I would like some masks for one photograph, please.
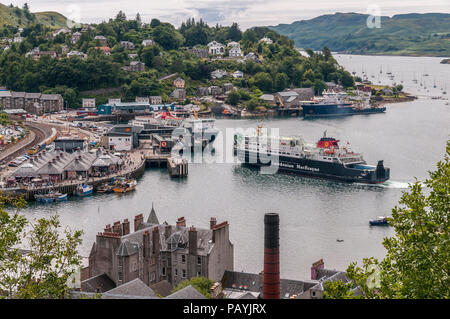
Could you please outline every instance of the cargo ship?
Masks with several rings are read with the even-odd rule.
[[[383,166],[383,160],[379,160],[376,166],[368,165],[361,154],[352,151],[349,143],[343,147],[339,146],[339,140],[331,137],[327,137],[325,132],[323,137],[315,144],[306,143],[301,136],[293,137],[278,137],[274,138],[260,135],[260,127],[258,127],[258,132],[257,136],[249,136],[235,135],[234,147],[239,160],[241,163],[253,166],[275,166],[277,172],[283,172],[312,177],[355,183],[375,184],[382,183],[388,180],[390,176],[390,169]]]
[[[348,101],[345,101],[346,93],[336,93],[332,92],[330,93],[326,92],[323,99],[319,101],[313,101],[302,104],[303,114],[304,118],[320,117],[335,116],[340,116],[359,115],[366,114],[383,113],[386,111],[386,107],[367,106],[369,105],[362,103],[358,105]]]

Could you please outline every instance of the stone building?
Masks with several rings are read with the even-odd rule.
[[[120,41],[120,46],[126,49],[133,50],[135,47],[134,43],[129,41]]]
[[[90,277],[106,274],[117,286],[138,278],[149,286],[165,280],[175,287],[181,282],[195,277],[202,276],[216,281],[220,280],[226,270],[233,271],[233,245],[229,239],[229,225],[227,221],[217,224],[215,218],[211,218],[209,229],[197,228],[193,226],[187,227],[184,217],[179,218],[174,226],[165,222],[160,224],[153,207],[146,222],[142,214],[137,215],[134,219],[134,232],[130,232],[130,222],[126,218],[122,223],[118,221],[112,225],[106,225],[104,231],[99,233],[89,255],[89,267],[83,271]]]
[[[177,88],[171,93],[170,98],[173,98],[179,100],[185,100],[186,98],[186,93],[185,89]]]
[[[223,55],[225,52],[225,46],[222,44],[217,42],[217,41],[213,41],[209,43],[208,44],[208,53],[211,55]]]
[[[5,109],[12,109],[23,108],[28,112],[32,114],[41,115],[44,113],[56,112],[62,110],[64,106],[64,101],[63,97],[59,94],[52,94],[30,93],[23,92],[5,91],[0,91],[0,106]]]

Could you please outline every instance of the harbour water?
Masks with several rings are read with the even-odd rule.
[[[23,211],[28,218],[38,218],[58,212],[63,225],[84,230],[81,254],[86,258],[98,232],[102,231],[105,225],[127,218],[131,221],[136,214],[143,213],[147,218],[153,202],[160,222],[166,221],[173,225],[178,217],[185,216],[188,226],[209,227],[209,217],[215,216],[219,222],[227,219],[230,224],[230,237],[235,246],[235,271],[258,272],[263,269],[263,217],[266,212],[276,212],[280,214],[280,257],[282,278],[308,279],[310,275],[309,267],[315,261],[323,257],[326,267],[345,270],[350,262],[370,256],[382,258],[384,254],[382,243],[384,237],[393,235],[393,229],[386,227],[369,227],[369,220],[379,215],[389,215],[409,183],[416,179],[423,180],[428,177],[427,170],[434,169],[435,163],[443,158],[446,141],[449,137],[450,106],[444,104],[449,100],[436,100],[429,98],[442,92],[438,87],[436,92],[429,92],[415,101],[387,105],[387,112],[383,114],[328,119],[304,120],[300,118],[256,120],[216,120],[216,127],[222,130],[234,127],[255,127],[260,124],[268,128],[279,128],[281,135],[302,134],[307,141],[317,141],[326,129],[328,135],[340,139],[342,143],[350,142],[354,151],[363,153],[368,163],[374,164],[382,158],[386,166],[391,168],[391,180],[384,184],[372,186],[340,183],[286,175],[260,175],[257,170],[242,167],[238,164],[207,163],[191,164],[189,168],[189,177],[183,180],[171,179],[165,169],[148,169],[143,177],[138,180],[137,191],[125,195],[106,194],[80,199],[72,199],[63,203],[43,205],[32,203]],[[363,66],[370,79],[371,72],[379,72],[381,64],[384,72],[389,68],[399,79],[402,73],[405,89],[412,94],[420,94],[412,80],[416,69],[417,78],[426,70],[429,79],[439,79],[447,81],[447,90],[450,89],[450,65],[439,65],[440,58],[381,57],[338,55],[337,60],[350,71],[354,70],[360,74]],[[225,150],[218,148],[215,155],[220,156]]]

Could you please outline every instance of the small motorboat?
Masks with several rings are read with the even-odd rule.
[[[84,197],[92,195],[93,191],[93,185],[81,184],[79,185],[78,185],[74,192],[74,194],[75,196]]]
[[[113,193],[114,191],[114,185],[109,184],[105,184],[103,185],[102,185],[97,188],[97,192],[100,193]]]
[[[387,226],[389,225],[388,221],[388,217],[384,216],[378,216],[377,219],[371,220],[369,222],[370,226]]]
[[[133,179],[131,180],[119,181],[113,190],[116,193],[124,193],[128,192],[133,191],[136,189],[137,181]]]
[[[59,202],[67,200],[68,196],[67,194],[63,194],[58,192],[50,192],[52,193],[44,194],[39,194],[35,195],[35,197],[36,201],[40,202],[45,203]]]

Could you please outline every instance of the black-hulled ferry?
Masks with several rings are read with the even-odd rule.
[[[343,147],[339,147],[339,141],[334,138],[327,137],[325,132],[323,137],[315,144],[308,144],[300,137],[285,137],[273,138],[265,136],[260,136],[260,127],[257,136],[252,137],[235,135],[235,148],[238,158],[242,163],[257,166],[265,166],[276,165],[280,171],[313,177],[350,182],[373,184],[382,183],[388,180],[390,176],[390,169],[384,167],[383,160],[378,161],[377,166],[368,165],[361,154],[356,153],[351,150],[349,144]]]

